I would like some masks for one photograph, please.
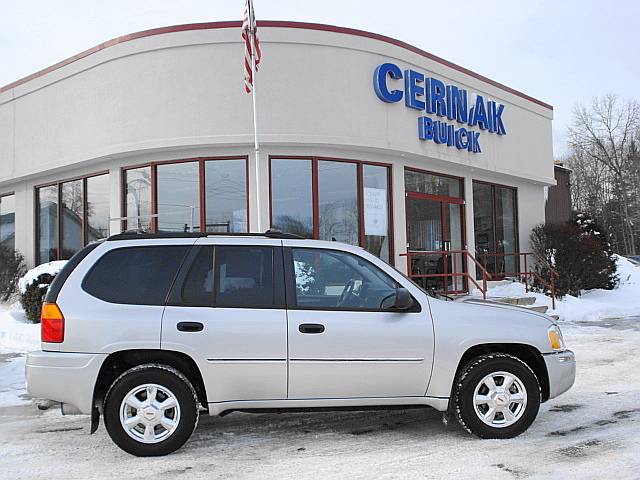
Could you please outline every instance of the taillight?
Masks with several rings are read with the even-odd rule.
[[[56,303],[44,303],[41,312],[41,341],[49,343],[62,343],[64,340],[64,317],[60,309]]]

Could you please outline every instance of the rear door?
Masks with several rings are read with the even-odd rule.
[[[389,299],[399,284],[375,264],[352,252],[329,248],[306,248],[304,241],[286,240],[285,267],[287,281],[289,358],[289,399],[387,397],[423,396],[426,391],[431,370],[433,350],[433,331],[427,305],[416,304],[416,308],[406,312],[391,311],[385,307],[385,299]]]
[[[243,245],[241,240],[230,238],[204,238],[199,240],[180,272],[172,290],[162,321],[162,348],[184,352],[192,357],[200,367],[205,383],[209,402],[241,400],[287,399],[287,318],[284,303],[283,269],[281,240],[251,239],[251,245]]]

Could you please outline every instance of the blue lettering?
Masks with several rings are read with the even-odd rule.
[[[405,103],[407,107],[413,108],[419,110],[425,110],[425,101],[420,100],[416,97],[424,97],[424,87],[420,84],[424,83],[424,75],[413,70],[405,70],[405,75],[404,79],[405,83]]]
[[[486,130],[488,126],[488,122],[487,115],[484,102],[484,98],[480,95],[477,95],[474,113],[474,124],[477,124],[482,130]]]
[[[454,126],[452,125],[448,125],[447,128],[447,146],[453,146],[454,144]]]
[[[456,131],[455,138],[455,142],[456,148],[461,149],[467,149],[469,141],[468,131],[464,128],[460,128],[460,129]]]
[[[395,89],[390,91],[387,86],[387,75],[393,79],[402,79],[402,71],[395,64],[385,63],[380,65],[374,70],[373,81],[374,90],[379,99],[388,103],[398,102],[402,99],[403,91]]]
[[[496,109],[494,104],[494,111],[492,116],[492,120],[494,127],[494,131],[499,135],[506,135],[506,130],[502,120],[502,114],[504,110],[504,105],[499,104]]]
[[[418,118],[418,128],[419,138],[422,140],[432,140],[434,137],[433,126],[433,122],[431,118],[424,116]]]
[[[439,116],[446,116],[446,103],[445,98],[446,94],[446,90],[445,86],[443,82],[434,78],[430,78],[430,94],[431,112]]]

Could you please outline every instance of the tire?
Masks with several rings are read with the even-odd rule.
[[[454,404],[456,417],[463,428],[481,438],[488,439],[512,438],[521,434],[531,425],[537,415],[541,400],[541,391],[538,379],[529,366],[514,356],[495,353],[477,357],[464,367],[457,379],[454,389]],[[505,381],[510,386],[505,390]],[[494,390],[490,389],[492,379]]]
[[[169,366],[158,364],[144,364],[130,369],[119,376],[110,387],[106,395],[103,407],[105,427],[111,438],[122,450],[139,457],[167,455],[179,449],[189,438],[197,426],[199,414],[197,395],[191,383],[181,372]],[[154,396],[154,402],[149,403],[150,394]],[[128,427],[124,425],[124,420],[129,420]]]

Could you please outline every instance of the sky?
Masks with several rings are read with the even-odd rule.
[[[572,111],[577,102],[589,104],[594,97],[612,93],[622,98],[640,98],[640,2],[636,0],[611,0],[607,2],[588,0],[481,0],[460,0],[456,2],[425,0],[324,0],[314,1],[292,0],[253,0],[258,20],[290,20],[332,24],[375,32],[399,39],[530,95],[554,106],[554,153],[557,158],[566,153],[566,131],[572,120]],[[0,87],[114,37],[154,27],[187,23],[242,19],[244,0],[46,0],[0,0]]]

